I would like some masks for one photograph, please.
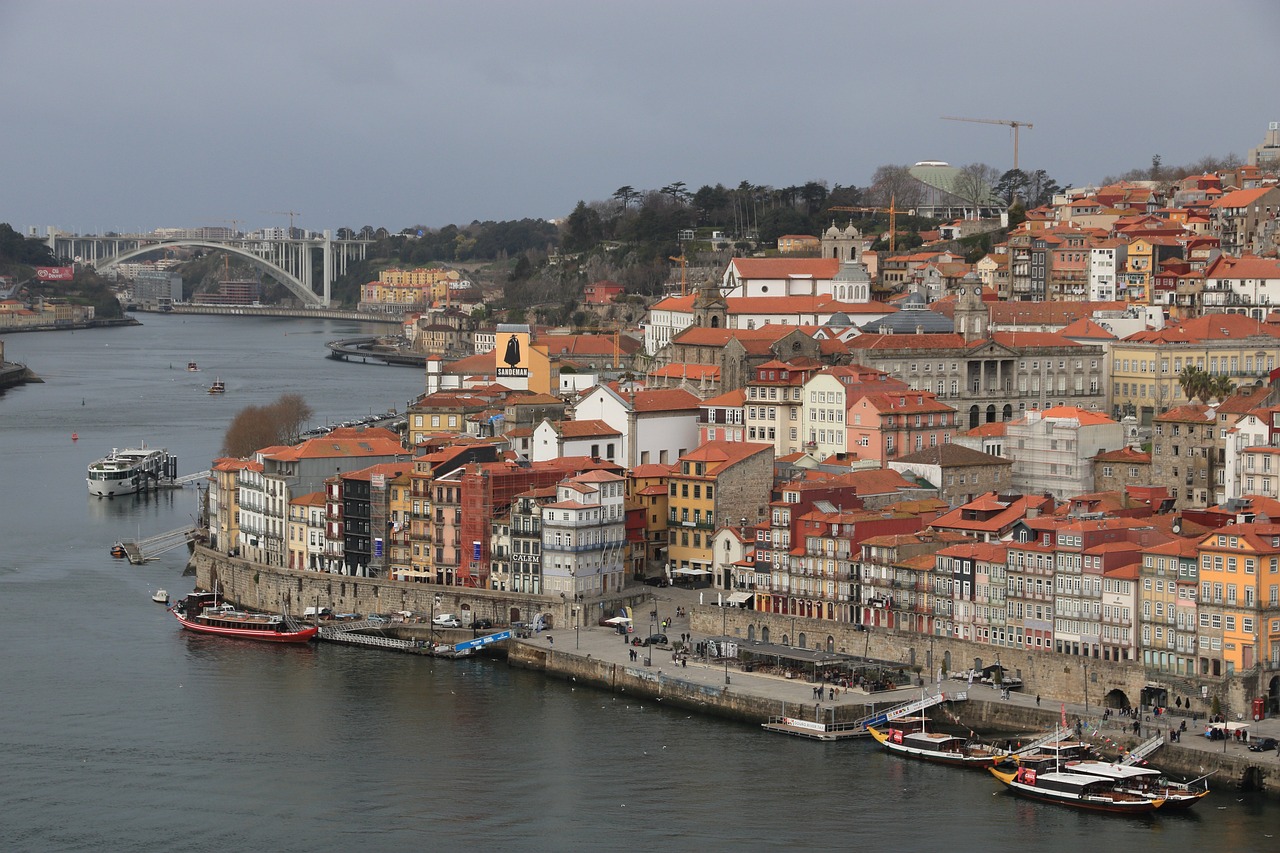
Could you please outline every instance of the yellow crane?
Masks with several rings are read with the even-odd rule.
[[[947,120],[1000,125],[1011,127],[1013,131],[1013,169],[1017,170],[1019,166],[1019,132],[1021,128],[1033,129],[1033,123],[1017,120],[989,119],[946,116],[941,118]]]
[[[900,209],[896,207],[896,197],[891,197],[890,207],[834,206],[827,208],[828,211],[837,211],[857,213],[888,213],[890,218],[889,225],[889,243],[890,253],[896,250],[896,217],[898,213],[913,215],[913,211],[908,209]]]
[[[683,253],[680,257],[669,257],[669,260],[680,264],[681,274],[681,295],[686,297],[687,293],[686,262],[686,258]]]

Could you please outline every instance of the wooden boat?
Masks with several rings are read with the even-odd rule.
[[[882,730],[872,726],[867,729],[874,739],[890,751],[901,755],[953,766],[984,768],[989,768],[1005,757],[1005,752],[983,745],[976,745],[958,736],[928,731],[922,726],[914,732],[894,723]]]
[[[171,611],[183,627],[194,632],[234,638],[280,643],[304,643],[313,639],[319,630],[317,625],[307,625],[278,614],[254,613],[237,610],[227,603],[205,605],[205,594],[196,594],[181,601]]]
[[[1016,794],[1025,798],[1064,805],[1078,809],[1117,814],[1147,814],[1163,806],[1166,799],[1118,789],[1113,780],[1081,773],[1054,771],[1042,772],[1030,767],[1020,767],[1010,770],[989,766],[989,772]]]
[[[220,394],[225,393],[226,389],[225,383],[219,378],[217,378],[208,389],[208,394]]]
[[[1164,800],[1163,808],[1167,810],[1187,810],[1209,793],[1207,780],[1202,788],[1192,788],[1189,784],[1172,782],[1157,769],[1095,760],[1068,761],[1063,767],[1068,772],[1084,774],[1112,780],[1117,789]]]

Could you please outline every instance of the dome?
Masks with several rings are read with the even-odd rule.
[[[834,312],[825,325],[832,327],[849,327],[855,325],[849,316],[843,312]]]

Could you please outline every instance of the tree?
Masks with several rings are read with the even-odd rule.
[[[1010,169],[1000,176],[993,186],[993,194],[1004,201],[1007,205],[1011,205],[1019,199],[1026,199],[1029,180],[1027,175],[1022,169]]]
[[[956,175],[952,185],[952,192],[971,205],[977,210],[992,206],[992,186],[1001,177],[995,168],[983,163],[973,163],[962,167]]]
[[[570,253],[587,251],[595,247],[602,240],[603,232],[601,219],[597,211],[587,206],[584,201],[579,201],[575,209],[566,220],[562,244],[565,251]]]
[[[225,456],[244,458],[265,447],[296,442],[303,426],[314,414],[311,408],[299,394],[285,393],[273,403],[263,406],[248,406],[236,414],[225,433],[221,452]]]
[[[624,212],[628,209],[632,201],[638,201],[642,195],[630,185],[626,185],[614,191],[612,198],[620,202]]]
[[[1178,381],[1184,395],[1189,402],[1198,399],[1206,401],[1213,396],[1211,387],[1216,378],[1202,368],[1189,364],[1179,374]]]
[[[1053,196],[1062,191],[1062,187],[1042,169],[1029,174],[1026,188],[1027,194],[1027,203],[1033,207],[1043,206],[1051,203]]]
[[[876,206],[887,207],[892,203],[899,209],[908,209],[918,205],[921,193],[921,183],[911,176],[908,166],[883,165],[876,169],[868,193],[871,202]]]

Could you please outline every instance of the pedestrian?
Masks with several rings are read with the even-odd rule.
[[[554,640],[552,636],[548,635],[548,637],[547,638],[550,646],[554,646]]]
[[[1036,705],[1038,708],[1041,704],[1041,696],[1037,693],[1036,700]]]
[[[835,699],[835,691],[834,687],[831,687],[829,693],[829,699],[832,701],[836,700]]]
[[[683,668],[687,668],[687,657],[681,659],[681,664]]]

